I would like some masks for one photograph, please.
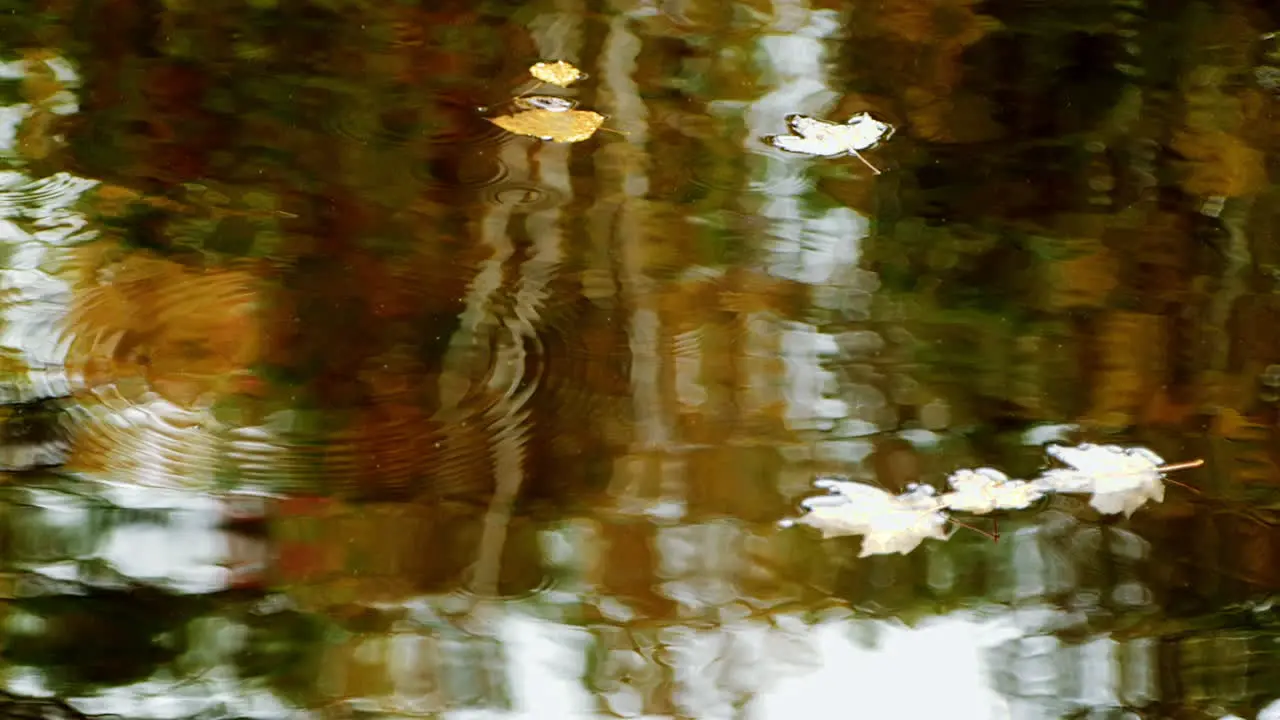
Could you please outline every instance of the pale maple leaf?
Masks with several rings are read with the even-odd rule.
[[[801,503],[807,512],[797,519],[784,521],[783,525],[804,524],[819,530],[824,538],[857,535],[863,536],[860,558],[876,554],[909,553],[927,538],[946,539],[946,517],[941,511],[942,505],[929,486],[918,486],[901,495],[894,496],[883,490],[860,483],[825,478],[815,481],[815,486],[829,490],[828,494],[807,499]]]
[[[833,123],[799,114],[788,115],[785,120],[793,134],[764,137],[766,143],[788,152],[827,157],[833,157],[848,154],[856,156],[877,173],[881,172],[860,156],[859,151],[871,148],[892,136],[895,128],[891,125],[874,119],[867,113],[860,113],[853,116],[845,123]]]
[[[899,496],[891,496],[892,501],[888,510],[873,516],[864,533],[859,557],[881,554],[908,554],[916,548],[927,538],[946,540],[950,534],[946,531],[947,517],[942,511],[942,505],[931,486],[920,485]]]
[[[821,532],[824,539],[866,533],[875,515],[892,511],[895,497],[883,490],[866,484],[827,478],[821,478],[814,481],[814,487],[827,490],[828,494],[808,498],[800,503],[805,512],[801,517],[792,521],[783,521],[786,525],[801,524],[813,527]]]
[[[1011,480],[1003,473],[992,468],[984,468],[960,470],[952,474],[947,480],[954,491],[942,495],[940,499],[943,505],[949,509],[976,514],[985,514],[993,511],[1025,508],[1043,496],[1044,489],[1035,484],[1020,480]]]
[[[1117,514],[1123,512],[1126,518],[1148,501],[1162,502],[1164,497],[1164,482],[1162,474],[1163,459],[1146,448],[1126,448],[1114,445],[1098,445],[1086,443],[1073,447],[1052,445],[1047,448],[1047,453],[1071,467],[1047,470],[1033,484],[1046,491],[1073,493],[1092,493],[1090,505],[1103,514]]]

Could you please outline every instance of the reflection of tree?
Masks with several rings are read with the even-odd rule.
[[[1225,393],[1236,407],[1251,403],[1242,392],[1268,352],[1255,347],[1229,361],[1231,342],[1219,334],[1219,326],[1258,327],[1257,303],[1241,291],[1249,253],[1266,250],[1263,237],[1248,234],[1250,194],[1257,191],[1262,134],[1255,126],[1260,99],[1253,90],[1225,87],[1221,78],[1248,62],[1242,55],[1217,49],[1251,43],[1248,14],[1224,13],[1191,36],[1165,37],[1170,28],[1150,28],[1148,41],[1180,42],[1188,51],[1176,62],[1138,55],[1117,63],[1118,93],[1099,93],[1090,77],[1088,111],[1069,126],[1048,123],[1066,119],[1061,103],[1020,98],[1013,107],[1046,117],[1008,118],[1008,135],[998,148],[971,141],[931,150],[932,166],[920,168],[898,191],[898,209],[880,215],[880,232],[867,255],[885,283],[886,297],[904,301],[929,367],[937,368],[935,388],[966,378],[945,393],[959,420],[977,412],[985,422],[1079,417],[1098,428],[1117,429],[1147,423],[1175,426],[1192,420],[1196,404]],[[1062,70],[1054,54],[1093,44],[1136,52],[1147,44],[1124,44],[1095,8],[1070,19],[1047,8],[1043,14],[1003,17],[1004,29],[987,35],[961,57],[955,84],[995,101],[1011,92],[1034,93],[1073,85],[1046,81],[1041,73]],[[1016,44],[1027,61],[1005,66],[1010,76],[994,86],[988,56]],[[1038,178],[1031,193],[1000,185],[1013,168],[1026,168]],[[1182,114],[1170,113],[1158,85],[1181,86],[1189,104]],[[1201,215],[1170,211],[1177,204],[1207,203]],[[996,177],[975,183],[974,167],[1000,168]],[[869,54],[862,62],[891,67],[895,56]],[[959,114],[949,120],[961,133],[970,120]],[[1228,365],[1253,367],[1237,375]],[[1082,405],[1080,386],[1092,396]],[[1190,302],[1196,311],[1177,311]],[[1250,320],[1231,320],[1246,311]]]
[[[107,686],[126,684],[150,676],[158,665],[172,662],[187,649],[181,628],[194,617],[210,609],[209,600],[200,598],[185,600],[152,591],[136,590],[128,593],[95,593],[81,597],[45,597],[9,602],[9,612],[37,617],[43,629],[35,634],[7,633],[5,644],[6,660],[11,663],[37,667],[44,674],[50,687],[73,694],[83,694]]]

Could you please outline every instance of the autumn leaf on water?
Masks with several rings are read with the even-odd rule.
[[[1164,495],[1164,473],[1201,466],[1201,460],[1169,464],[1146,448],[1129,448],[1083,444],[1075,447],[1049,446],[1047,452],[1070,467],[1051,469],[1032,481],[1010,480],[1004,473],[988,467],[955,471],[947,480],[952,490],[940,496],[931,485],[908,485],[908,491],[896,496],[868,484],[827,477],[814,480],[814,486],[827,492],[801,501],[801,516],[782,520],[781,526],[807,525],[820,531],[824,539],[851,535],[863,537],[860,557],[879,554],[908,554],[928,538],[948,540],[947,523],[977,531],[996,541],[999,536],[949,518],[948,511],[984,514],[998,510],[1024,509],[1051,492],[1092,493],[1091,505],[1101,513],[1130,515],[1148,501],[1162,502]]]
[[[865,557],[876,554],[907,554],[915,549],[927,538],[946,540],[951,536],[946,530],[948,520],[932,486],[918,484],[899,496],[893,496],[889,511],[875,516],[867,527],[859,557]]]
[[[797,519],[784,521],[783,525],[788,526],[796,524],[807,525],[820,531],[824,539],[828,538],[863,534],[867,532],[875,516],[891,510],[893,506],[893,496],[883,490],[866,484],[821,477],[813,482],[816,488],[828,490],[828,494],[809,498],[800,503],[806,512]]]
[[[828,490],[828,494],[807,499],[801,503],[806,512],[798,518],[784,521],[783,526],[802,524],[818,529],[824,538],[858,535],[864,537],[860,557],[881,554],[908,554],[927,538],[946,539],[947,517],[941,512],[942,505],[931,487],[922,485],[896,496],[878,488],[860,483],[825,478],[815,481],[814,486]]]
[[[570,143],[583,141],[591,137],[603,124],[605,117],[592,111],[578,110],[554,110],[538,108],[490,118],[488,120],[509,132],[550,141]]]
[[[569,62],[561,61],[553,62],[540,62],[530,66],[529,71],[532,76],[542,82],[562,87],[566,87],[576,81],[588,77]]]
[[[1164,497],[1164,472],[1195,467],[1203,463],[1199,460],[1166,466],[1162,458],[1146,448],[1128,448],[1112,445],[1098,445],[1086,443],[1075,447],[1049,446],[1046,452],[1070,467],[1048,470],[1032,482],[1045,491],[1069,493],[1092,493],[1090,505],[1103,514],[1123,513],[1128,517],[1148,501],[1162,502]]]
[[[994,511],[1026,508],[1045,494],[1044,488],[1022,480],[1011,480],[1003,473],[992,468],[958,470],[947,479],[953,490],[940,496],[941,503],[948,509],[976,514],[986,514]]]
[[[793,135],[766,136],[763,140],[772,146],[788,152],[827,157],[852,154],[879,175],[880,171],[862,157],[859,151],[871,148],[892,136],[894,129],[892,125],[875,120],[867,113],[858,113],[843,124],[829,122],[798,114],[787,115],[786,121]]]

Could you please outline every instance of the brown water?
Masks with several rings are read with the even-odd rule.
[[[1280,143],[1280,15],[1262,0],[989,0],[601,0],[366,2],[359,0],[0,0],[0,468],[0,714],[5,717],[240,718],[330,717],[561,718],[1251,718],[1279,697],[1280,481],[1280,193],[1270,181]],[[1062,495],[998,517],[999,541],[966,529],[905,554],[859,557],[860,540],[780,525],[829,473],[896,491],[980,465],[1028,478],[1046,469],[1052,442],[1148,447],[1169,462],[1204,460],[1131,517],[1099,515],[1082,496]],[[770,147],[794,112],[839,123],[862,111],[895,132],[858,157],[814,157]],[[587,74],[565,88],[533,81],[530,65],[563,58]],[[587,134],[563,143],[520,134],[534,116]],[[537,95],[573,100],[570,115]]]

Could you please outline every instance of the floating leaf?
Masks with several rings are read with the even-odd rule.
[[[1050,492],[1092,493],[1091,505],[1103,514],[1130,514],[1150,500],[1163,501],[1165,472],[1201,466],[1201,460],[1169,465],[1148,449],[1084,444],[1075,447],[1049,446],[1048,453],[1071,467],[1049,470],[1033,481],[1012,480],[993,467],[957,471],[947,478],[952,491],[941,496],[929,485],[911,485],[904,494],[895,496],[870,485],[831,478],[819,478],[813,484],[828,493],[802,500],[803,513],[797,518],[782,520],[781,526],[807,525],[821,531],[823,539],[853,535],[863,536],[860,557],[879,554],[909,554],[927,538],[948,539],[947,523],[972,529],[995,540],[999,537],[951,519],[947,510],[984,514],[997,510],[1023,509]]]
[[[918,486],[897,497],[870,485],[827,478],[815,481],[815,487],[827,489],[830,494],[807,499],[802,504],[806,511],[800,518],[783,523],[808,525],[821,531],[824,538],[857,535],[863,536],[860,558],[876,554],[909,553],[927,538],[946,539],[946,517],[941,513],[942,505],[929,486]]]
[[[1087,443],[1075,447],[1049,446],[1047,452],[1071,468],[1048,470],[1033,482],[1044,491],[1075,493],[1092,493],[1090,505],[1103,514],[1115,514],[1123,512],[1127,517],[1149,500],[1162,503],[1164,496],[1164,472],[1198,466],[1201,461],[1166,466],[1160,457],[1146,448],[1125,448],[1113,445],[1096,445]]]
[[[984,514],[994,511],[1026,508],[1045,494],[1044,489],[1035,484],[1019,480],[1011,480],[1003,473],[991,468],[979,468],[974,470],[961,470],[951,475],[947,480],[954,490],[941,496],[942,505],[952,510],[977,514]]]
[[[881,489],[860,483],[823,478],[813,482],[815,487],[828,490],[829,494],[806,499],[800,505],[807,511],[800,518],[783,524],[805,524],[820,530],[824,538],[863,534],[867,532],[874,516],[892,510],[894,497]]]
[[[829,157],[851,154],[859,158],[875,172],[880,172],[860,155],[858,151],[870,148],[892,136],[894,129],[892,125],[875,120],[867,113],[858,113],[843,124],[829,122],[798,114],[787,115],[786,121],[793,134],[764,137],[765,142],[782,150],[795,153]]]
[[[533,109],[512,114],[490,118],[491,122],[512,133],[534,137],[544,140],[570,143],[583,141],[591,137],[601,126],[605,117],[593,111]]]
[[[562,87],[566,87],[576,81],[588,77],[569,62],[562,61],[554,62],[540,62],[533,65],[528,69],[531,75],[542,82]]]
[[[897,553],[905,555],[914,550],[927,538],[946,540],[949,536],[945,529],[948,519],[943,513],[941,504],[930,486],[920,485],[908,492],[893,498],[891,510],[874,516],[865,533],[859,557],[866,557],[871,555]]]

